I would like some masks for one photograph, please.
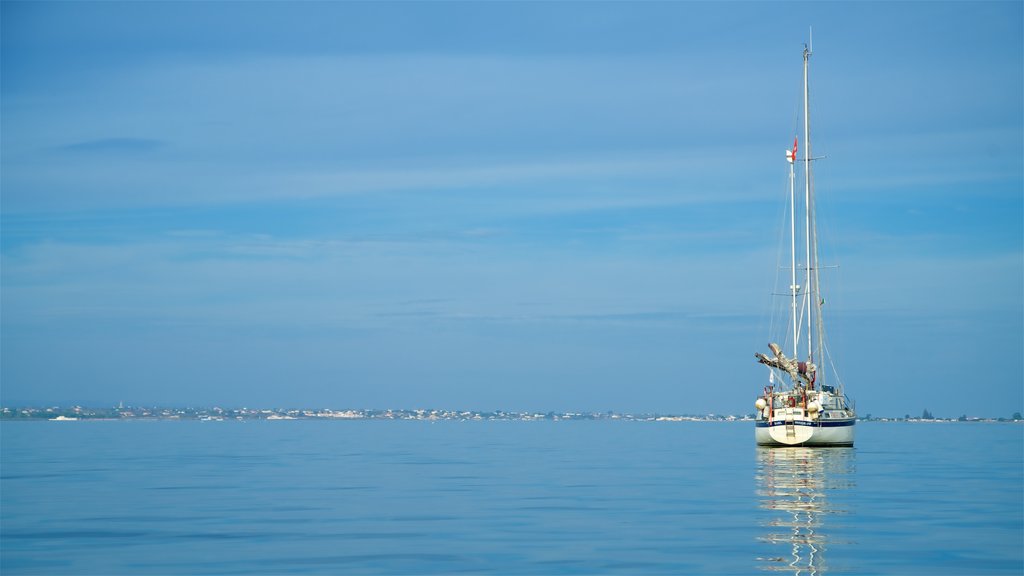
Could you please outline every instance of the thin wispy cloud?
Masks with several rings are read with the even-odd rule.
[[[156,139],[125,137],[107,137],[67,144],[59,147],[58,150],[77,153],[140,153],[154,151],[166,146],[165,142]]]

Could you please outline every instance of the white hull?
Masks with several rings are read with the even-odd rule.
[[[823,422],[804,420],[795,420],[788,422],[781,420],[776,420],[770,423],[763,420],[758,420],[755,430],[755,438],[758,445],[767,446],[852,446],[854,442],[854,429],[855,419]]]

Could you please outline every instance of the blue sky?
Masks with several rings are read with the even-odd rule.
[[[1021,2],[779,3],[144,2],[3,2],[2,9],[2,325],[1,402],[6,405],[51,403],[294,406],[747,413],[767,377],[752,355],[766,346],[787,168],[782,154],[797,129],[802,45],[813,25],[812,104],[817,181],[825,259],[838,266],[828,276],[830,343],[846,385],[864,414],[1008,415],[1024,409],[1024,39]]]

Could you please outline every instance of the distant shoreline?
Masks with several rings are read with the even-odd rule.
[[[576,412],[460,411],[432,409],[390,409],[386,410],[368,409],[252,409],[136,407],[93,408],[75,407],[32,407],[0,408],[0,421],[61,421],[166,420],[223,421],[280,420],[395,420],[418,421],[596,421],[601,420],[647,422],[746,422],[755,420],[753,415],[687,415],[648,413]],[[857,419],[863,422],[900,422],[933,423],[963,422],[974,423],[1024,422],[1019,412],[1008,418],[972,417],[944,418],[890,417],[873,417],[869,415]]]

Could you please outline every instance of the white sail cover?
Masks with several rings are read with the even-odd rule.
[[[773,358],[761,353],[755,353],[755,356],[760,363],[783,370],[789,374],[794,384],[802,382],[809,385],[813,383],[815,378],[816,367],[813,363],[807,362],[800,362],[794,359],[787,358],[782,352],[781,348],[776,343],[770,343],[769,347],[774,356]]]

